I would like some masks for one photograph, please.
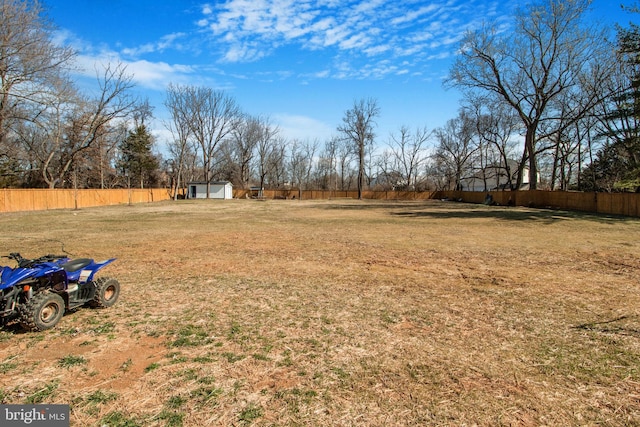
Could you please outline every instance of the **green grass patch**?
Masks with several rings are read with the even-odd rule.
[[[8,361],[6,362],[0,363],[0,374],[5,374],[12,370],[16,369],[18,366],[18,362]]]
[[[162,365],[158,364],[160,363],[154,362],[152,363],[146,367],[145,366],[144,372],[147,373],[152,371],[160,367]]]
[[[263,416],[264,412],[263,408],[260,406],[252,403],[243,408],[238,417],[238,421],[239,421],[245,424],[251,424],[259,418]]]
[[[100,420],[100,426],[115,427],[143,427],[143,424],[139,422],[133,417],[129,417],[120,411],[111,411]]]
[[[160,414],[156,417],[156,419],[164,421],[164,427],[182,427],[183,425],[184,413],[172,411],[171,410],[163,409]]]
[[[107,323],[99,324],[89,329],[90,332],[97,335],[110,334],[114,333],[116,330],[116,324],[113,322],[105,322]]]
[[[255,353],[251,356],[256,360],[263,361],[269,361],[270,359],[267,355],[260,353]]]
[[[178,347],[194,347],[206,345],[212,342],[208,332],[203,327],[196,325],[186,325],[178,329],[174,334],[174,339],[170,342],[169,346],[173,348]]]
[[[174,395],[176,396],[171,396],[167,401],[165,405],[168,409],[178,409],[185,405],[188,401],[184,397],[179,395]]]
[[[197,356],[192,359],[193,363],[204,364],[212,363],[214,359],[212,357],[208,356]]]
[[[169,363],[174,364],[184,363],[188,361],[189,359],[188,357],[179,352],[171,352],[166,355],[167,360],[168,359],[169,359]]]
[[[58,360],[58,366],[64,368],[70,368],[74,366],[83,365],[87,364],[87,360],[82,356],[70,355],[68,355]]]
[[[225,352],[220,355],[224,358],[230,363],[234,363],[242,360],[246,357],[243,355],[238,355],[234,353],[230,352]]]
[[[86,397],[85,400],[88,403],[98,405],[107,403],[116,400],[118,397],[118,393],[109,391],[96,390]]]
[[[44,403],[52,401],[59,385],[59,381],[55,380],[46,384],[41,388],[32,393],[26,397],[25,402],[28,404],[37,404]]]
[[[217,398],[223,394],[223,389],[211,385],[202,386],[194,390],[190,393],[190,398],[202,404],[209,404],[217,402]]]

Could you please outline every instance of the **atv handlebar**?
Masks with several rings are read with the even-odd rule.
[[[27,259],[21,256],[20,253],[11,253],[7,256],[2,256],[11,259],[17,262],[19,267],[23,268],[27,268],[39,263],[48,262],[53,262],[60,259],[64,259],[69,258],[65,255],[60,255],[48,254],[35,259]]]

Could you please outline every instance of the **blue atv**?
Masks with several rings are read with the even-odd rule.
[[[103,277],[94,280],[94,273],[113,262],[115,258],[99,262],[87,258],[71,259],[64,255],[46,255],[36,259],[25,259],[18,253],[12,253],[2,258],[9,258],[17,263],[16,267],[3,266],[0,271],[0,323],[5,324],[15,318],[23,328],[30,331],[42,331],[55,327],[66,311],[85,305],[98,308],[110,307],[116,303],[120,292],[120,284],[116,279]]]

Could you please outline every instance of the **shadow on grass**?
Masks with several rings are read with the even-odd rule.
[[[581,219],[598,220],[605,219],[574,212],[556,211],[527,209],[517,208],[494,208],[490,207],[482,208],[476,208],[468,207],[463,209],[453,209],[429,211],[412,211],[391,213],[393,216],[405,217],[443,219],[493,219],[507,221],[535,221],[549,224],[561,221]]]
[[[561,221],[574,220],[582,220],[606,223],[614,223],[639,220],[636,218],[599,214],[588,212],[556,210],[545,208],[509,207],[505,206],[491,206],[458,202],[434,200],[418,201],[372,200],[356,201],[347,203],[339,203],[317,206],[322,209],[349,210],[363,210],[382,209],[391,210],[390,215],[408,218],[457,219],[480,219],[484,218],[508,221],[533,221],[550,224]]]
[[[608,320],[597,322],[591,322],[578,325],[571,327],[574,329],[592,331],[609,334],[616,334],[636,337],[640,338],[640,329],[624,325],[616,324],[622,321],[629,319],[629,316],[620,316],[620,317]]]
[[[25,335],[29,333],[28,331],[21,327],[17,321],[12,320],[0,326],[0,334],[4,333],[14,335]]]

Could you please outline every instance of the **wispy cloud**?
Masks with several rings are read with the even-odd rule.
[[[402,2],[391,0],[228,0],[222,3],[206,4],[201,9],[202,18],[198,20],[198,25],[207,29],[220,50],[219,57],[221,61],[236,63],[256,61],[271,55],[280,47],[294,45],[304,50],[331,52],[335,55],[345,51],[353,57],[365,56],[389,59],[419,52],[426,58],[437,56],[442,57],[455,51],[457,42],[466,29],[461,20],[474,22],[485,16],[495,17],[500,4],[506,12],[505,2],[491,2],[471,0],[439,0],[427,4],[422,0],[409,0]]]
[[[185,37],[185,33],[174,33],[165,36],[155,43],[149,43],[133,48],[124,48],[118,51],[107,45],[94,45],[85,41],[69,31],[61,30],[54,33],[53,43],[72,47],[76,52],[74,72],[80,77],[91,79],[95,79],[105,67],[120,64],[125,67],[127,74],[131,75],[134,83],[145,88],[157,90],[164,90],[168,82],[188,82],[191,77],[199,71],[194,65],[170,63],[163,61],[153,61],[141,58],[146,54],[160,52],[169,48],[179,49],[178,40]]]
[[[67,31],[59,31],[54,34],[53,41],[58,44],[72,47],[77,53],[75,60],[74,73],[80,77],[88,79],[94,79],[103,71],[105,67],[120,64],[125,67],[127,74],[131,75],[134,83],[145,88],[157,90],[164,90],[168,82],[186,82],[198,71],[194,66],[183,64],[172,64],[162,61],[155,61],[133,58],[146,52],[153,52],[162,48],[161,43],[145,45],[136,48],[134,53],[130,48],[117,51],[108,46],[95,46],[81,39]],[[180,35],[176,34],[162,39],[166,42],[177,39]]]
[[[78,74],[87,78],[96,78],[105,67],[120,64],[126,68],[126,74],[131,75],[133,83],[144,88],[156,90],[165,90],[168,82],[181,83],[188,83],[197,70],[193,67],[188,65],[174,64],[170,64],[162,61],[134,60],[135,61],[125,59],[116,52],[108,51],[104,51],[96,54],[81,54],[76,57],[76,62],[78,69]]]
[[[121,52],[124,55],[132,57],[137,57],[144,54],[153,53],[161,53],[167,49],[182,50],[186,47],[180,40],[186,40],[188,34],[182,32],[163,35],[158,41],[147,43],[140,46],[127,48],[123,48]]]

